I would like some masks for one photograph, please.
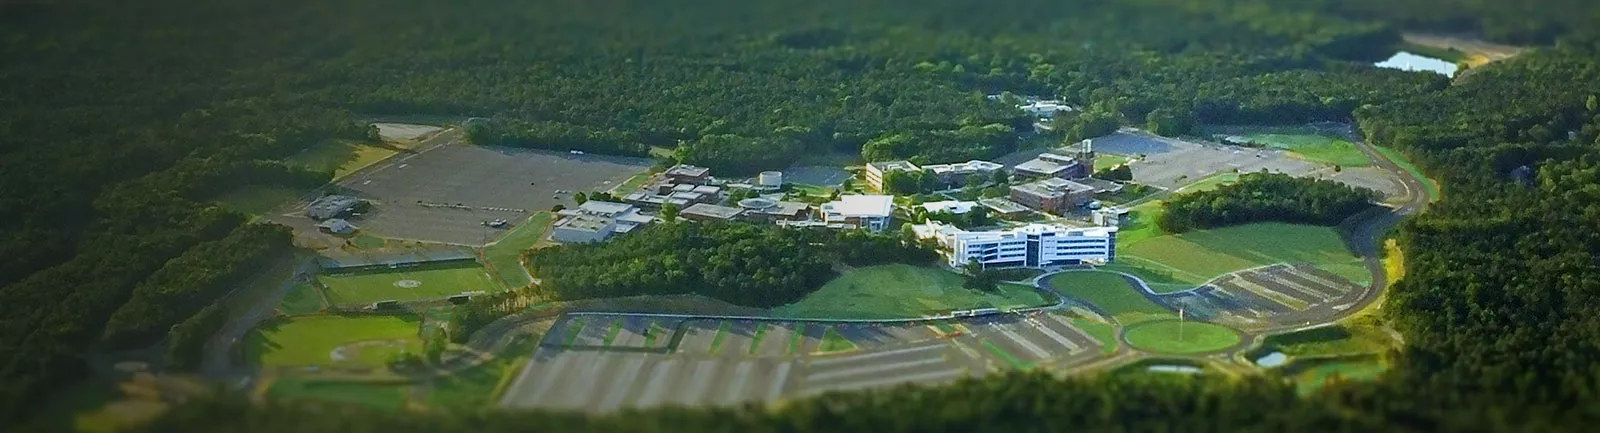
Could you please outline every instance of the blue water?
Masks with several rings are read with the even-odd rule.
[[[1374,64],[1379,67],[1414,71],[1430,71],[1452,77],[1459,67],[1455,63],[1402,51],[1396,54],[1387,60]]]
[[[1255,360],[1255,363],[1262,367],[1275,367],[1283,365],[1287,360],[1287,356],[1280,352],[1273,352]]]

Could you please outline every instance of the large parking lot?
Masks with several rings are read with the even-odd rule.
[[[374,204],[373,210],[352,221],[364,230],[385,237],[466,245],[482,245],[502,235],[504,229],[488,229],[481,222],[501,218],[520,223],[532,212],[552,209],[555,204],[574,205],[569,194],[557,194],[557,190],[572,191],[602,190],[647,169],[651,163],[646,159],[587,155],[574,155],[562,152],[471,145],[460,141],[424,150],[417,154],[398,156],[341,181],[340,186]]]
[[[1195,182],[1216,174],[1238,172],[1256,172],[1264,168],[1270,171],[1302,176],[1321,170],[1329,170],[1317,164],[1289,157],[1282,150],[1252,148],[1215,144],[1205,144],[1124,131],[1093,139],[1093,145],[1095,152],[1144,158],[1130,165],[1135,178],[1139,183],[1164,188],[1172,188]]]
[[[935,323],[831,323],[792,321],[691,319],[615,314],[580,314],[566,316],[557,322],[500,402],[502,406],[603,412],[622,408],[668,405],[723,405],[754,401],[766,402],[833,391],[884,387],[908,383],[937,384],[1009,369],[1044,367],[1087,361],[1101,355],[1100,343],[1055,314],[1001,315]]]

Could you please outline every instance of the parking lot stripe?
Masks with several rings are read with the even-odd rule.
[[[533,364],[524,368],[536,369],[537,381],[531,392],[525,395],[521,402],[525,405],[533,405],[538,403],[543,395],[560,376],[564,374],[565,366],[576,356],[566,352],[556,353],[554,360],[547,364]]]
[[[905,383],[953,379],[965,374],[965,370],[955,369],[916,374],[912,375],[887,377],[877,380],[847,383],[825,388],[807,388],[806,393],[810,395],[819,394],[826,391],[837,390],[862,389]]]
[[[896,363],[892,364],[872,365],[847,369],[824,372],[806,376],[807,382],[820,381],[825,381],[831,379],[861,374],[871,374],[888,372],[892,370],[903,369],[909,369],[923,366],[943,363],[945,359],[941,356],[937,358],[923,359]]]
[[[1079,341],[1090,342],[1097,342],[1098,340],[1090,336],[1066,319],[1058,315],[1052,315],[1048,315],[1050,318],[1064,326],[1069,331],[1077,335]]]
[[[654,365],[651,369],[648,381],[638,399],[634,401],[634,407],[644,407],[655,406],[661,402],[670,381],[673,376],[673,368],[680,363],[680,359],[668,358]]]
[[[718,400],[725,404],[731,404],[739,402],[743,399],[745,394],[744,390],[753,369],[755,361],[746,360],[738,363],[735,369],[732,382],[729,388],[725,390]]]
[[[719,363],[715,360],[701,360],[696,361],[692,375],[690,377],[687,391],[680,395],[685,398],[678,402],[688,405],[693,405],[705,400],[706,394],[715,378],[714,371]]]
[[[1047,326],[1043,323],[1034,318],[1028,319],[1034,323],[1037,329],[1046,336],[1060,344],[1066,347],[1069,353],[1074,353],[1080,351],[1080,347],[1076,344]]]
[[[599,375],[610,366],[617,355],[600,352],[592,361],[582,366],[582,370],[570,386],[565,386],[561,391],[565,393],[564,398],[557,398],[557,402],[565,402],[560,407],[580,409],[590,401],[594,399],[593,394],[603,392],[604,385],[599,382]]]
[[[863,360],[914,352],[938,349],[944,347],[941,343],[936,345],[932,345],[898,349],[886,351],[869,353],[844,357],[833,357],[813,360],[808,364],[813,367],[824,366],[833,364]]]
[[[990,326],[997,330],[1009,339],[1017,343],[1029,351],[1033,353],[1036,357],[1041,359],[1050,357],[1050,353],[1034,344],[1029,340],[1013,331],[1007,326],[996,323],[992,323]]]
[[[603,399],[595,409],[597,411],[609,411],[620,407],[624,399],[632,394],[631,392],[649,356],[634,355],[623,364],[623,374],[617,377],[605,393]]]
[[[767,389],[765,402],[777,401],[786,387],[789,374],[791,373],[795,361],[785,361],[779,365],[773,381]]]

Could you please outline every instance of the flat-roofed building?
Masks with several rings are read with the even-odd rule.
[[[810,213],[810,205],[800,202],[778,201],[765,198],[752,198],[739,201],[739,205],[744,211],[742,217],[748,221],[765,222],[796,221],[806,219]]]
[[[710,180],[710,169],[708,168],[685,164],[679,164],[668,169],[662,174],[665,178],[674,183],[686,183],[699,185],[708,183]]]
[[[703,221],[730,221],[739,217],[745,211],[739,208],[702,203],[689,206],[678,213],[679,217],[690,220]]]
[[[884,179],[887,173],[897,171],[921,171],[919,167],[908,161],[901,160],[895,161],[872,162],[867,164],[863,172],[863,180],[876,191],[884,191]]]
[[[980,204],[994,212],[994,215],[1006,218],[1011,218],[1020,217],[1031,212],[1031,209],[1023,205],[1002,197],[995,198],[986,198],[979,200]]]
[[[1057,178],[1047,178],[1039,181],[1013,186],[1010,191],[1010,200],[1035,210],[1051,213],[1062,214],[1084,205],[1093,200],[1095,188],[1075,182]]]
[[[1034,224],[1006,230],[984,231],[968,231],[935,221],[913,227],[919,237],[936,240],[949,266],[958,268],[972,262],[977,262],[985,268],[1065,266],[1086,263],[1106,263],[1114,260],[1116,227],[1072,228],[1058,225]]]
[[[936,202],[930,202],[916,205],[929,213],[947,212],[953,214],[959,215],[969,213],[972,208],[981,206],[977,202],[965,201],[940,201]]]
[[[637,208],[629,204],[590,200],[576,208],[563,210],[558,213],[559,220],[553,225],[551,237],[557,241],[567,243],[584,243],[601,241],[618,234],[628,233],[638,227],[652,222],[654,218],[639,214]]]
[[[932,171],[944,184],[956,186],[963,185],[973,176],[991,176],[993,172],[1004,168],[1002,164],[979,160],[973,160],[963,163],[927,165],[920,167],[924,170]]]
[[[839,200],[823,204],[821,210],[824,222],[832,224],[842,224],[872,231],[880,231],[887,228],[892,219],[893,205],[893,197],[885,195],[851,195],[841,196]]]
[[[1074,157],[1050,153],[1045,153],[1034,159],[1017,165],[1013,170],[1019,177],[1037,178],[1082,179],[1092,174],[1092,159],[1087,161]]]

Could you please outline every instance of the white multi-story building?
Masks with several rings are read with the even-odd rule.
[[[886,228],[892,218],[893,206],[893,197],[885,195],[850,195],[841,196],[839,200],[823,204],[821,210],[824,222],[831,224],[841,224],[874,231],[880,231]]]
[[[975,260],[986,268],[1021,267],[1044,267],[1070,265],[1092,262],[1111,262],[1115,257],[1115,239],[1116,227],[1072,228],[1057,225],[1033,224],[1008,230],[976,232],[968,231],[931,220],[928,224],[915,227],[919,237],[935,239],[940,245],[951,267],[960,267]]]

